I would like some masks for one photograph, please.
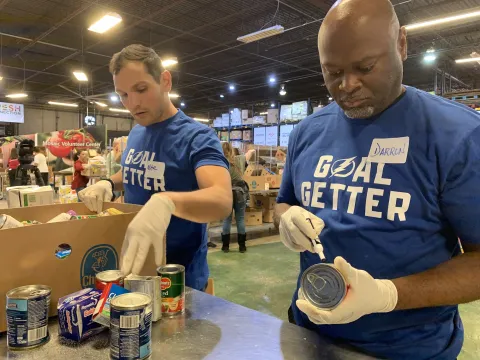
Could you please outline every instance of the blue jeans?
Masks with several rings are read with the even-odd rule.
[[[243,201],[239,202],[234,201],[233,208],[235,212],[235,216],[237,228],[237,234],[246,234],[245,223],[245,216],[246,202]],[[230,234],[230,230],[232,221],[232,212],[230,216],[223,221],[223,227],[222,234],[225,235]]]

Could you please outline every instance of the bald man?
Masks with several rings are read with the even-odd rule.
[[[279,226],[282,241],[293,251],[300,252],[301,268],[298,285],[302,274],[307,268],[320,262],[319,252],[340,271],[348,285],[346,297],[334,310],[323,310],[306,301],[302,289],[294,293],[292,308],[296,323],[324,335],[347,342],[375,356],[393,359],[455,359],[462,349],[463,327],[456,305],[480,299],[480,127],[480,116],[469,108],[403,85],[403,62],[407,57],[406,29],[400,27],[392,5],[386,0],[344,0],[336,3],[323,22],[319,35],[319,52],[325,83],[335,102],[303,120],[291,134],[285,170],[276,208],[276,222]],[[312,241],[318,235],[323,246],[313,246]],[[461,254],[457,238],[461,239],[466,254]]]

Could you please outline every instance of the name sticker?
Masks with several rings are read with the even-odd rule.
[[[402,164],[406,162],[408,153],[409,145],[409,137],[402,137],[398,138],[394,138],[374,139],[372,142],[371,148],[369,153],[368,160],[373,163],[396,164]]]
[[[155,179],[163,179],[164,177],[165,167],[165,163],[162,162],[150,161],[146,163],[146,168],[145,177]]]

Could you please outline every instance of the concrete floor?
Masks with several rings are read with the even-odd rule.
[[[248,251],[244,254],[239,253],[237,245],[232,243],[230,247],[230,253],[224,254],[219,248],[210,250],[208,258],[211,274],[215,282],[215,295],[247,307],[279,318],[287,321],[287,311],[291,301],[292,295],[296,287],[297,276],[299,271],[299,256],[286,248],[280,243],[278,235],[265,238],[247,241]],[[465,342],[459,360],[480,360],[480,301],[460,306],[461,315],[465,329]]]

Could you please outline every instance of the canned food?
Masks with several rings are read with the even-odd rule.
[[[162,311],[161,284],[161,280],[160,276],[140,276],[131,274],[125,278],[124,283],[125,289],[129,290],[132,292],[137,292],[146,294],[150,296],[152,300],[152,321],[155,322],[161,319],[162,315]]]
[[[4,215],[0,215],[0,229],[6,229],[22,227],[24,226],[23,224],[12,217],[8,215],[2,214]]]
[[[345,297],[347,289],[346,281],[338,270],[334,266],[327,264],[315,264],[304,271],[301,280],[301,287],[305,298],[313,305],[319,308],[327,310],[331,310],[338,306]]]
[[[97,274],[95,280],[95,288],[103,291],[108,284],[110,283],[115,284],[122,287],[124,286],[124,277],[123,273],[119,270],[108,270],[98,273]]]
[[[181,265],[172,264],[168,265],[162,266],[157,269],[157,273],[161,278],[162,316],[173,316],[183,314],[185,310],[185,267]]]
[[[110,325],[110,358],[117,360],[129,360],[144,359],[150,356],[152,352],[151,342],[152,309],[150,296],[140,293],[128,293],[116,297],[111,300]]]
[[[49,338],[48,325],[48,314],[50,302],[51,288],[43,285],[31,285],[19,287],[9,291],[6,296],[7,304],[6,308],[7,318],[7,325],[8,347],[13,350],[27,349],[40,346],[48,342]]]

